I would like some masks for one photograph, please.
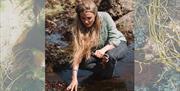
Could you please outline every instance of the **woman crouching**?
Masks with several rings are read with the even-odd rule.
[[[102,79],[107,79],[112,77],[113,75],[114,68],[117,61],[121,60],[121,58],[123,58],[126,53],[127,49],[126,40],[122,33],[121,32],[117,30],[116,25],[111,17],[108,13],[104,12],[98,12],[98,10],[96,4],[92,1],[94,0],[82,0],[81,3],[77,4],[76,9],[77,17],[73,27],[72,28],[74,42],[73,40],[74,48],[74,50],[72,64],[72,80],[70,84],[67,88],[67,90],[71,90],[71,91],[75,90],[77,91],[78,83],[77,74],[78,76],[78,69],[86,69],[92,71],[94,76],[95,76]]]

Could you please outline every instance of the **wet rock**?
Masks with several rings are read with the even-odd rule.
[[[151,63],[147,64],[149,63],[145,64],[146,63],[140,63],[136,62],[135,65],[135,84],[138,86],[149,86],[153,84],[155,82],[159,80],[159,78],[158,74],[162,72],[163,66],[163,64]]]

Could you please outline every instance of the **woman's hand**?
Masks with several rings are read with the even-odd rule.
[[[77,91],[78,86],[78,82],[77,77],[73,79],[70,84],[67,88],[67,91],[75,91],[73,90]]]
[[[96,57],[101,58],[103,57],[106,51],[103,49],[99,49],[101,50],[96,50],[94,54]]]
[[[106,44],[108,45],[105,45],[102,49],[98,50],[95,51],[94,55],[99,58],[102,58],[105,54],[105,52],[110,50],[114,48],[115,48],[115,46],[111,44]]]

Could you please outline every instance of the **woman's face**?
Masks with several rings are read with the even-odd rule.
[[[84,12],[80,13],[80,18],[85,27],[89,28],[90,27],[92,26],[95,20],[95,14],[89,11]]]

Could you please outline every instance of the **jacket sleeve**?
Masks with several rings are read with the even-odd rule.
[[[107,13],[103,14],[105,15],[104,18],[105,16],[106,25],[108,32],[108,43],[110,44],[114,44],[112,45],[118,46],[119,45],[121,41],[126,41],[125,37],[124,36],[121,32],[117,30],[116,25],[114,21],[111,16]]]

